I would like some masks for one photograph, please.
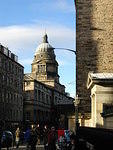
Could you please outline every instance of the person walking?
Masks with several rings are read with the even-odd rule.
[[[42,144],[40,143],[41,133],[40,125],[38,124],[36,127],[35,132],[36,130],[38,141],[38,145]]]
[[[71,149],[70,148],[71,143],[70,136],[70,131],[69,130],[65,130],[64,132],[66,140],[67,150]]]
[[[29,150],[36,150],[37,139],[37,135],[36,130],[34,126],[32,126],[30,133],[30,145],[31,149]]]
[[[55,127],[51,127],[51,129],[48,134],[48,150],[56,150],[56,136]]]
[[[45,150],[48,150],[48,134],[49,130],[46,125],[44,126],[43,135],[44,147]]]
[[[5,126],[5,122],[1,120],[0,121],[0,150],[2,149],[2,143],[3,131]]]
[[[26,144],[27,144],[27,150],[29,148],[30,142],[30,131],[31,133],[30,127],[28,127],[24,135],[24,139]]]
[[[2,146],[2,141],[1,143],[3,134],[2,126],[0,123],[0,150],[1,150]]]
[[[19,127],[18,127],[15,132],[15,136],[16,148],[19,148],[19,144],[20,136],[20,131]]]
[[[24,143],[24,134],[23,127],[21,127],[20,132],[20,137],[19,135],[20,139],[19,141],[21,142],[19,142],[22,146]]]

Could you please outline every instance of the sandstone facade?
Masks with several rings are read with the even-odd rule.
[[[88,80],[87,87],[91,89],[91,126],[94,127],[108,128],[113,129],[113,122],[112,124],[113,118],[113,73],[89,73],[88,76]]]
[[[76,62],[76,73],[77,89],[77,93],[81,99],[81,103],[80,107],[82,112],[90,112],[91,108],[90,109],[91,104],[90,99],[90,91],[88,91],[86,85],[88,73],[92,71],[97,73],[100,72],[113,72],[113,2],[112,0],[106,1],[108,0],[101,1],[103,0],[77,0],[76,3],[76,49],[77,53]]]
[[[74,99],[68,95],[65,91],[65,86],[61,84],[60,84],[59,80],[58,69],[58,65],[54,51],[54,48],[49,44],[47,34],[45,34],[43,38],[43,42],[37,47],[32,64],[32,69],[31,73],[24,74],[24,120],[28,120],[32,123],[47,124],[51,125],[50,124],[61,127],[65,128],[67,125],[67,116],[69,112],[73,113],[74,111],[74,107],[73,103]],[[62,123],[62,121],[63,116],[65,118]]]

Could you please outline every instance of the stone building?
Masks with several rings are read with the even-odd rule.
[[[75,100],[66,94],[65,90],[65,86],[61,84],[60,84],[59,80],[58,69],[58,65],[54,51],[54,49],[48,42],[48,38],[46,33],[43,38],[43,39],[42,43],[38,46],[34,55],[34,59],[32,63],[32,69],[31,73],[25,74],[24,79],[24,91],[25,95],[24,100],[24,114],[25,120],[29,120],[30,122],[43,123],[50,122],[55,124],[58,123],[58,118],[59,120],[61,116],[61,114],[67,117],[68,112],[72,112],[74,111],[73,107],[73,100]]]
[[[90,95],[90,91],[89,90],[88,91],[86,86],[88,73],[92,71],[95,73],[104,72],[113,72],[113,20],[113,1],[111,0],[110,1],[104,0],[105,1],[97,0],[87,0],[81,1],[83,0],[77,0],[76,3],[76,57],[76,71],[77,93],[81,99],[80,111],[83,114],[91,111]]]
[[[25,90],[24,99],[25,97],[24,102],[24,120],[29,120],[29,121],[34,123],[36,122],[40,123],[44,121],[46,122],[50,122],[51,104],[52,94],[52,90],[49,88],[44,84],[32,78],[31,75],[27,74],[25,74],[24,79],[24,92]]]
[[[91,90],[91,119],[89,120],[91,128],[92,127],[97,127],[113,129],[113,73],[89,73],[88,76],[87,88]]]
[[[103,111],[101,115],[102,115],[103,119],[103,124],[104,128],[111,129],[113,129],[113,103],[109,104],[105,104],[103,107]]]
[[[0,120],[1,120],[5,123],[6,127],[8,125],[12,125],[16,123],[22,122],[23,120],[23,81],[24,69],[22,65],[18,63],[18,58],[15,54],[11,53],[11,51],[7,48],[1,45],[0,46]]]
[[[54,53],[54,49],[48,42],[48,38],[46,34],[43,38],[43,42],[38,46],[35,53],[34,58],[32,65],[32,74],[33,78],[34,78],[39,81],[40,81],[45,84],[50,86],[53,87],[59,91],[63,92],[64,94],[65,90],[65,86],[60,84],[59,81],[58,68],[58,64],[56,60],[56,57]]]

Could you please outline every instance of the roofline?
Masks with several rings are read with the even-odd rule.
[[[95,84],[99,84],[97,85],[102,84],[100,85],[104,84],[109,85],[113,85],[113,79],[91,79],[91,81],[89,85],[87,85],[87,88],[89,89]]]
[[[56,92],[63,94],[61,95],[65,95],[65,96],[74,100],[74,98],[70,96],[67,96],[65,92],[65,94],[61,92],[56,90],[54,87],[47,85],[46,85],[43,83],[35,79],[31,79],[25,80],[24,78],[23,82],[31,81],[40,83],[41,84],[53,91],[58,91]],[[25,75],[25,74],[24,73],[24,75]],[[63,84],[63,86],[64,86],[64,85]]]
[[[8,58],[13,62],[14,62],[23,68],[25,67],[23,66],[18,62],[14,60],[8,56],[4,54],[4,53],[0,51],[1,54]]]

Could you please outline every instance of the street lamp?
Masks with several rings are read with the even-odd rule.
[[[79,124],[78,111],[78,106],[80,102],[80,99],[78,97],[78,95],[77,95],[74,101],[75,111],[75,133],[76,135],[78,130]]]
[[[66,48],[53,48],[55,49],[59,49],[66,50],[72,52],[76,55],[76,51],[72,49]]]
[[[75,134],[77,134],[77,131],[79,126],[78,113],[78,106],[80,102],[80,99],[78,97],[78,95],[77,95],[74,102],[75,110]],[[55,49],[59,49],[68,51],[73,52],[76,56],[76,51],[72,49],[66,48],[53,48]]]

